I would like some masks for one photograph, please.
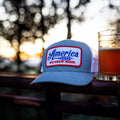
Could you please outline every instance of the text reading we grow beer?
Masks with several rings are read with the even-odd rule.
[[[56,46],[58,47],[53,47],[48,49],[46,59],[46,67],[57,66],[61,65],[62,67],[62,65],[65,66],[72,66],[79,67],[81,65],[82,57],[82,49],[78,47],[72,46]]]

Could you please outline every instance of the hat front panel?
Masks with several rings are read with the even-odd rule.
[[[54,72],[58,71],[60,72],[64,71],[75,72],[90,72],[91,68],[91,52],[89,48],[86,44],[83,43],[70,40],[65,40],[60,42],[59,42],[52,45],[47,49],[44,51],[43,58],[43,70],[44,72],[49,71]],[[64,54],[65,52],[66,56],[73,56],[68,58],[67,59],[72,58],[70,59],[76,58],[75,60],[75,61],[77,60],[79,61],[77,65],[76,63],[74,66],[74,61],[70,60],[66,60],[66,58],[65,59],[63,58],[59,60],[57,59],[56,61],[52,61],[52,62],[56,62],[51,65],[46,62],[48,57],[48,54],[52,54],[48,52],[49,50],[53,51],[57,50],[55,51],[60,51],[60,48],[62,52],[64,49]],[[56,57],[54,57],[55,60],[58,56]],[[76,50],[77,52],[75,53],[74,51]],[[78,60],[77,58],[78,56],[79,58]],[[60,57],[62,56],[59,56],[59,58]],[[70,62],[72,63],[67,63]],[[73,50],[73,54],[72,52]],[[60,52],[58,53],[60,54]],[[79,52],[79,56],[78,54]],[[64,65],[63,63],[64,61]]]

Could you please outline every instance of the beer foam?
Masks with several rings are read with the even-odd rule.
[[[99,48],[99,50],[120,50],[120,48],[116,47],[112,47],[114,48]]]

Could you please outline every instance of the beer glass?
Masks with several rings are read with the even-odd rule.
[[[98,67],[99,71],[97,77],[97,79],[103,80],[107,80],[118,81],[120,80],[120,32],[119,32],[116,30],[107,30],[99,32],[98,33],[98,40],[99,44],[98,55]]]

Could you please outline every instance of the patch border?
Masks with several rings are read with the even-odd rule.
[[[47,50],[46,55],[45,66],[47,67],[60,66],[67,66],[80,67],[82,63],[82,48],[81,48],[77,46],[73,46],[61,45],[62,46],[57,46],[51,47]],[[79,65],[75,65],[63,64],[49,65],[47,65],[47,55],[49,50],[51,49],[58,48],[59,47],[69,47],[76,48],[80,49],[81,53],[80,60],[81,60]]]

